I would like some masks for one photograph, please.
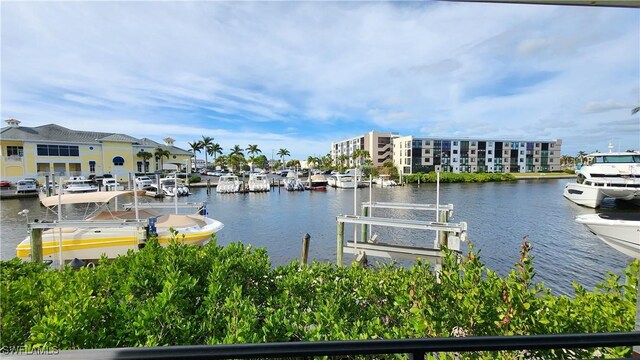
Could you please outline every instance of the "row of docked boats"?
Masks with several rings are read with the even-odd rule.
[[[610,144],[608,153],[593,153],[588,155],[584,164],[576,171],[577,177],[576,181],[566,184],[563,194],[564,197],[579,205],[591,208],[599,208],[603,201],[608,198],[640,205],[640,152],[613,152]],[[629,212],[614,212],[587,214],[578,216],[575,221],[584,225],[600,239],[615,249],[631,257],[640,258],[640,212],[636,211]]]

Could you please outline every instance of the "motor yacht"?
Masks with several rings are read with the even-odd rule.
[[[640,204],[640,152],[611,152],[611,144],[609,153],[593,153],[587,156],[585,164],[577,172],[577,181],[566,184],[563,194],[566,198],[580,205],[592,208],[598,208],[602,201],[607,197],[634,202]]]
[[[328,185],[336,188],[340,188],[353,189],[354,187],[354,180],[353,176],[349,175],[341,174],[337,174],[330,176],[328,180]]]
[[[604,213],[581,215],[576,218],[577,222],[583,224],[600,239],[615,249],[631,257],[640,258],[640,213]]]
[[[289,171],[287,174],[286,178],[284,180],[284,186],[285,190],[290,191],[304,191],[305,187],[303,183],[298,177],[298,173],[295,171]]]

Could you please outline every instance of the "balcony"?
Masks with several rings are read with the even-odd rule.
[[[3,162],[12,163],[22,162],[23,160],[23,156],[15,155],[11,155],[7,156],[2,156]]]

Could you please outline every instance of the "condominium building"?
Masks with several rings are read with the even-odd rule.
[[[330,153],[335,164],[340,163],[350,167],[355,166],[357,160],[352,158],[353,151],[359,149],[367,151],[374,166],[379,166],[388,160],[392,160],[392,140],[400,135],[397,133],[384,133],[372,131],[364,135],[332,143]],[[366,159],[360,159],[362,163]]]
[[[438,164],[443,172],[466,173],[472,172],[519,173],[546,171],[561,171],[560,162],[562,141],[558,139],[552,140],[535,140],[471,139],[403,136],[393,139],[393,162],[403,174],[433,171]]]
[[[2,161],[0,165],[0,179],[14,181],[24,178],[36,178],[43,182],[45,175],[54,174],[59,177],[99,175],[110,173],[120,181],[125,181],[130,173],[148,173],[170,168],[179,170],[191,168],[191,153],[173,145],[174,140],[169,137],[164,139],[164,144],[145,138],[139,139],[125,134],[82,131],[73,130],[54,124],[32,127],[20,126],[20,121],[13,119],[5,120],[9,126],[0,129],[0,154]],[[155,155],[158,148],[167,152],[160,158]],[[150,158],[145,157],[143,153],[152,153]]]

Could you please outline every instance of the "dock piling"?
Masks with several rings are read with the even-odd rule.
[[[344,222],[338,221],[337,224],[337,260],[336,262],[337,266],[342,266],[343,249],[344,245],[344,229],[345,225]]]
[[[207,195],[210,195],[210,186],[211,180],[209,179],[207,179],[206,184],[206,191]]]
[[[369,226],[371,225],[366,224],[361,226],[361,241],[364,242],[368,242],[368,234]],[[368,213],[369,209],[368,207],[362,207],[361,211],[362,213],[362,217],[368,217]]]
[[[43,229],[37,228],[33,228],[30,233],[31,249],[31,258],[32,262],[43,262],[42,239],[42,235]]]
[[[308,254],[310,242],[310,234],[306,233],[303,238],[302,254],[301,259],[301,265],[307,265],[308,258]]]

